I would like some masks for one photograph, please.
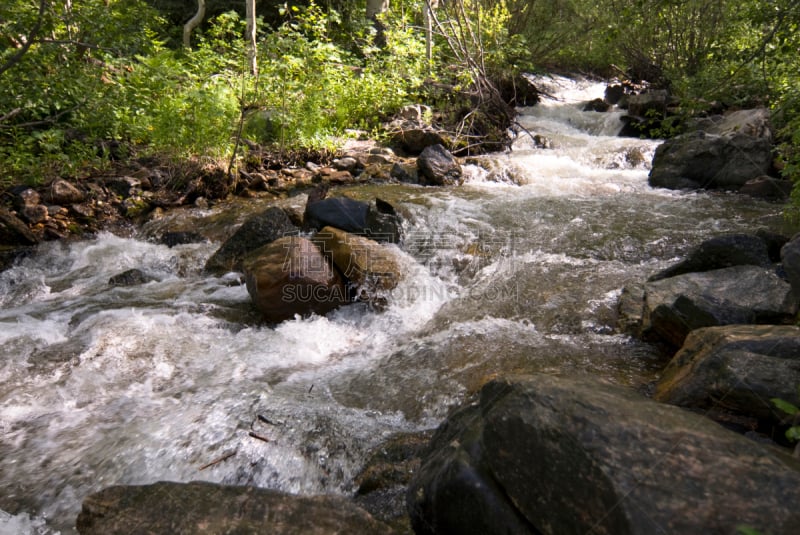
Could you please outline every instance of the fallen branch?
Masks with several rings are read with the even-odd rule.
[[[234,451],[227,453],[220,457],[200,467],[199,470],[201,471],[221,463],[237,454],[236,449]]]

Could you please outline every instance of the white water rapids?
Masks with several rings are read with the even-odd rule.
[[[561,99],[519,111],[523,126],[550,141],[552,149],[538,148],[522,133],[511,153],[490,157],[488,170],[470,165],[465,186],[445,189],[394,185],[350,187],[346,194],[363,199],[379,196],[395,204],[406,217],[406,277],[384,313],[353,304],[323,317],[298,318],[273,328],[260,324],[236,275],[217,278],[201,276],[201,268],[220,243],[219,221],[239,221],[268,204],[254,200],[204,211],[178,212],[147,226],[133,239],[103,233],[95,239],[67,245],[48,243],[0,276],[0,534],[71,533],[83,497],[108,485],[199,480],[254,485],[305,494],[353,492],[353,480],[370,450],[395,432],[434,428],[453,406],[478,389],[488,377],[505,373],[596,374],[622,384],[640,385],[652,379],[662,363],[658,350],[615,331],[615,304],[623,285],[642,281],[707,237],[730,231],[781,230],[780,206],[725,193],[689,193],[650,189],[646,177],[656,142],[615,137],[621,113],[580,112],[580,103],[601,96],[605,85],[554,78],[548,91]],[[169,248],[151,238],[166,230],[198,230],[212,241]],[[135,267],[155,279],[137,287],[111,287],[108,278]],[[235,451],[229,459],[200,471],[205,464]],[[302,207],[303,196],[281,201]],[[268,443],[249,436],[250,430],[270,439]]]

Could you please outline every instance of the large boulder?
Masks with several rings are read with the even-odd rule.
[[[645,287],[643,322],[643,332],[646,336],[660,339],[675,347],[681,346],[689,332],[695,329],[720,325],[786,323],[791,322],[797,312],[797,302],[792,293],[790,285],[775,274],[772,270],[755,266],[736,266],[700,273],[689,273],[649,283]]]
[[[420,178],[424,178],[425,184],[441,186],[444,185],[451,185],[459,183],[462,177],[462,167],[444,146],[436,144],[428,147],[424,149],[418,158],[417,163]]]
[[[315,243],[306,238],[298,236],[288,236],[279,239],[252,252],[243,260],[243,267],[247,289],[253,301],[268,322],[279,322],[293,318],[296,314],[305,315],[313,313],[324,314],[348,302],[347,293],[338,271],[332,267]]]
[[[716,115],[709,117],[696,119],[694,123],[688,126],[693,130],[702,130],[710,134],[728,136],[738,133],[772,142],[773,138],[769,108],[755,108],[729,112],[724,115]]]
[[[767,174],[772,162],[772,146],[770,140],[762,137],[754,137],[742,132],[725,135],[715,135],[700,131],[682,135],[666,141],[658,147],[655,153],[649,177],[649,184],[654,187],[674,189],[701,189],[699,188],[736,190],[752,179]]]
[[[408,488],[407,501],[416,534],[596,533],[613,535],[665,533],[735,533],[744,526],[775,535],[795,533],[800,517],[800,463],[793,458],[727,430],[705,418],[673,406],[657,403],[627,389],[590,380],[540,376],[489,382],[481,391],[480,402],[455,413],[438,429],[422,466]]]
[[[742,234],[718,236],[705,241],[688,253],[687,257],[680,262],[650,277],[648,281],[655,281],[691,272],[702,272],[740,265],[751,265],[767,267],[772,264],[768,249],[768,243],[761,237],[756,235]]]
[[[391,529],[345,498],[331,495],[309,496],[296,496],[273,490],[250,487],[228,486],[205,482],[178,483],[174,482],[159,482],[150,485],[109,487],[86,497],[76,523],[77,530],[82,535],[126,535],[131,533],[190,534],[218,534],[222,533],[292,535],[376,534],[392,533]]]
[[[376,241],[382,242],[399,243],[402,235],[402,219],[393,206],[387,202],[377,198],[372,204],[343,197],[337,197],[314,201],[310,197],[304,215],[304,229],[318,231],[327,226],[337,228],[350,233],[364,235]]]
[[[387,293],[396,287],[402,277],[400,258],[394,249],[364,237],[351,234],[332,227],[325,227],[314,237],[314,241],[320,244],[325,254],[329,256],[334,264],[343,274],[351,285],[356,288],[358,297],[369,302],[384,299]]]
[[[691,332],[681,348],[664,371],[656,387],[655,399],[680,406],[703,409],[721,406],[728,410],[777,424],[787,416],[769,401],[776,397],[799,406],[798,389],[800,382],[800,326],[751,325],[734,325],[701,329]]]
[[[310,198],[304,213],[304,227],[309,230],[320,230],[326,226],[332,226],[353,233],[363,233],[367,223],[367,217],[370,207],[368,203],[351,199],[346,197],[337,197],[319,200],[315,202]]]
[[[242,271],[242,261],[248,253],[284,236],[296,234],[300,231],[290,220],[285,211],[276,207],[272,207],[261,213],[252,216],[245,221],[227,241],[210,257],[205,266],[205,272],[215,275],[221,275],[229,271]]]

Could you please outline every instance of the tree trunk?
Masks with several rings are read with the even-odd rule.
[[[366,16],[368,20],[375,20],[378,15],[383,13],[389,9],[389,0],[367,0],[366,5]]]
[[[425,31],[426,45],[426,58],[428,65],[428,73],[430,73],[432,66],[432,50],[433,46],[432,35],[432,26],[433,12],[438,6],[438,0],[426,0],[423,10],[423,18]]]
[[[246,0],[246,22],[247,20],[246,36],[248,43],[248,60],[251,74],[255,77],[258,73],[256,47],[256,32],[257,28],[256,21],[256,4],[255,0]]]
[[[198,8],[194,16],[185,23],[183,30],[183,46],[186,48],[190,48],[191,32],[198,26],[199,26],[203,19],[205,14],[205,0],[197,0]]]

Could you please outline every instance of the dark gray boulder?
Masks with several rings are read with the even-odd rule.
[[[755,137],[740,132],[729,135],[714,135],[699,131],[686,134],[667,140],[657,148],[649,177],[649,184],[654,187],[673,189],[699,189],[703,188],[736,190],[752,179],[767,174],[772,162],[771,144],[770,139]]]
[[[751,325],[733,325],[700,329],[691,332],[681,348],[664,371],[656,387],[655,399],[677,405],[706,410],[721,404],[726,410],[779,424],[787,415],[770,403],[771,398],[779,398],[799,406],[798,389],[800,382],[800,326]]]
[[[444,146],[437,144],[425,148],[417,159],[417,165],[420,176],[426,185],[437,185],[437,186],[457,184],[461,180],[462,174],[462,170],[461,166],[452,155]]]
[[[730,235],[718,236],[705,241],[688,253],[687,257],[680,262],[650,277],[648,281],[655,281],[691,272],[702,272],[740,265],[751,265],[769,267],[772,263],[766,241],[758,235],[736,234]]]
[[[783,268],[795,296],[800,300],[800,234],[798,234],[781,248],[781,260]]]
[[[304,229],[318,231],[327,226],[333,227],[353,234],[366,236],[373,240],[380,242],[399,243],[402,236],[402,219],[393,206],[387,202],[377,198],[372,204],[343,197],[336,197],[307,203],[304,215]]]
[[[133,533],[186,534],[224,534],[324,535],[361,533],[376,534],[392,533],[391,529],[345,498],[338,496],[296,496],[272,490],[249,487],[228,486],[204,482],[179,483],[171,482],[160,482],[149,485],[108,487],[85,498],[75,526],[81,535],[125,535]]]
[[[344,197],[337,197],[324,199],[314,202],[309,201],[306,207],[304,215],[304,227],[308,230],[320,230],[326,226],[332,226],[353,233],[363,233],[367,223],[367,216],[370,204]]]
[[[777,535],[795,533],[800,517],[800,464],[795,459],[725,429],[703,417],[669,405],[656,403],[630,390],[592,380],[539,376],[489,382],[482,390],[479,404],[458,412],[440,427],[407,494],[412,523],[417,533],[505,534],[510,533],[582,534],[735,533],[742,525]]]
[[[284,210],[276,207],[272,207],[261,213],[250,217],[237,230],[209,259],[205,266],[205,271],[210,274],[219,275],[232,271],[242,271],[242,261],[248,253],[281,237],[296,234],[300,231],[290,220]]]
[[[629,115],[645,118],[648,117],[662,117],[666,112],[669,101],[669,93],[665,90],[652,90],[638,94],[629,96],[627,107]]]
[[[720,325],[784,323],[792,322],[797,311],[797,301],[792,294],[789,284],[776,275],[772,270],[755,266],[736,266],[700,273],[688,273],[645,284],[643,323],[643,334],[648,337],[659,339],[675,347],[681,346],[689,332],[695,329]]]
[[[603,99],[597,98],[585,103],[582,108],[582,111],[607,112],[610,109],[611,105]]]

